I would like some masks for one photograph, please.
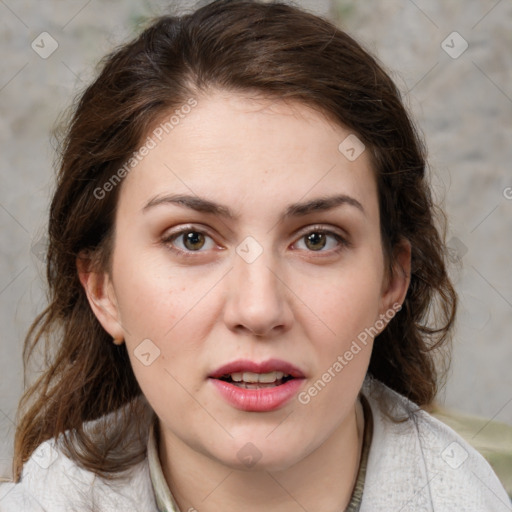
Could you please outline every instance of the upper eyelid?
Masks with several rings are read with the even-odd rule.
[[[297,230],[294,234],[294,237],[302,238],[302,237],[311,232],[317,231],[324,232],[332,236],[337,236],[343,239],[348,245],[348,233],[341,228],[329,225],[313,224]],[[163,236],[164,241],[168,242],[177,238],[188,232],[198,232],[208,236],[215,241],[215,237],[210,233],[208,229],[201,226],[191,225],[187,225],[175,232]],[[192,252],[205,252],[203,251],[189,251]],[[341,233],[337,231],[338,229]]]
[[[341,236],[349,236],[345,229],[327,224],[318,223],[316,224],[312,224],[294,231],[294,237],[302,233],[307,233],[316,229],[326,231],[331,231],[335,234],[339,234]],[[194,231],[206,234],[209,236],[214,237],[210,232],[209,228],[204,227],[201,225],[190,224],[183,227],[172,233],[164,234],[164,237],[169,237],[176,236],[188,231]],[[344,234],[336,233],[336,229]]]
[[[295,232],[295,237],[301,234],[305,234],[315,230],[329,232],[336,235],[343,237],[343,238],[348,237],[348,233],[343,228],[337,227],[327,224],[313,224],[300,229]]]

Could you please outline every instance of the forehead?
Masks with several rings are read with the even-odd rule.
[[[352,162],[338,148],[347,137],[353,137],[350,130],[328,119],[324,115],[308,106],[299,103],[219,91],[211,95],[198,97],[196,106],[175,116],[171,125],[169,121],[176,109],[162,117],[148,133],[145,142],[150,141],[152,147],[129,173],[122,187],[120,202],[141,210],[149,198],[160,194],[184,193],[206,197],[233,205],[232,211],[242,211],[244,207],[268,207],[335,192],[349,194],[362,202],[369,202],[368,196],[376,196],[376,184],[368,155],[364,152]]]

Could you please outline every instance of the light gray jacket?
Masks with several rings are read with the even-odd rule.
[[[451,429],[381,383],[366,379],[363,389],[373,411],[374,430],[368,461],[361,512],[512,512],[512,507],[506,492],[490,466],[481,455]],[[24,466],[21,480],[18,484],[6,483],[0,485],[0,512],[83,512],[87,511],[102,512],[157,512],[147,459],[135,466],[119,481],[109,482],[79,467],[56,447],[51,439],[40,445]],[[386,415],[386,410],[395,416],[408,417],[403,423],[392,422]]]

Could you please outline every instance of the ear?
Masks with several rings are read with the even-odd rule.
[[[90,255],[87,253],[82,252],[77,258],[76,262],[79,278],[87,296],[91,309],[104,329],[112,336],[115,344],[121,344],[124,339],[124,331],[121,325],[118,306],[112,281],[108,273],[104,271],[97,270]]]
[[[412,251],[410,242],[406,239],[402,239],[396,247],[393,252],[394,261],[392,267],[392,273],[384,279],[383,283],[381,299],[381,309],[380,313],[384,314],[391,309],[396,310],[396,304],[402,305],[405,299],[409,287],[411,272],[411,253]]]

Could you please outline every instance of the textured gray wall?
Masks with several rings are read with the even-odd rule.
[[[454,360],[445,398],[447,406],[512,423],[512,344],[509,336],[512,325],[512,279],[510,275],[512,224],[512,29],[512,2],[491,0],[464,2],[455,1],[399,0],[357,2],[353,1],[297,1],[299,5],[336,18],[344,28],[380,57],[402,89],[428,143],[437,197],[445,202],[450,221],[449,230],[454,262],[461,261],[462,267],[451,269],[462,302],[454,348]],[[130,0],[66,0],[0,0],[0,40],[3,49],[0,76],[0,125],[1,157],[0,222],[1,229],[0,314],[2,329],[0,347],[0,475],[9,475],[16,404],[22,390],[22,342],[31,319],[44,307],[43,268],[40,254],[53,176],[52,166],[53,152],[48,135],[59,114],[92,76],[93,66],[103,54],[132,35],[142,16],[161,14],[167,5],[178,5],[174,2]],[[59,44],[55,51],[48,56],[54,44]],[[181,7],[195,3],[182,1]]]

